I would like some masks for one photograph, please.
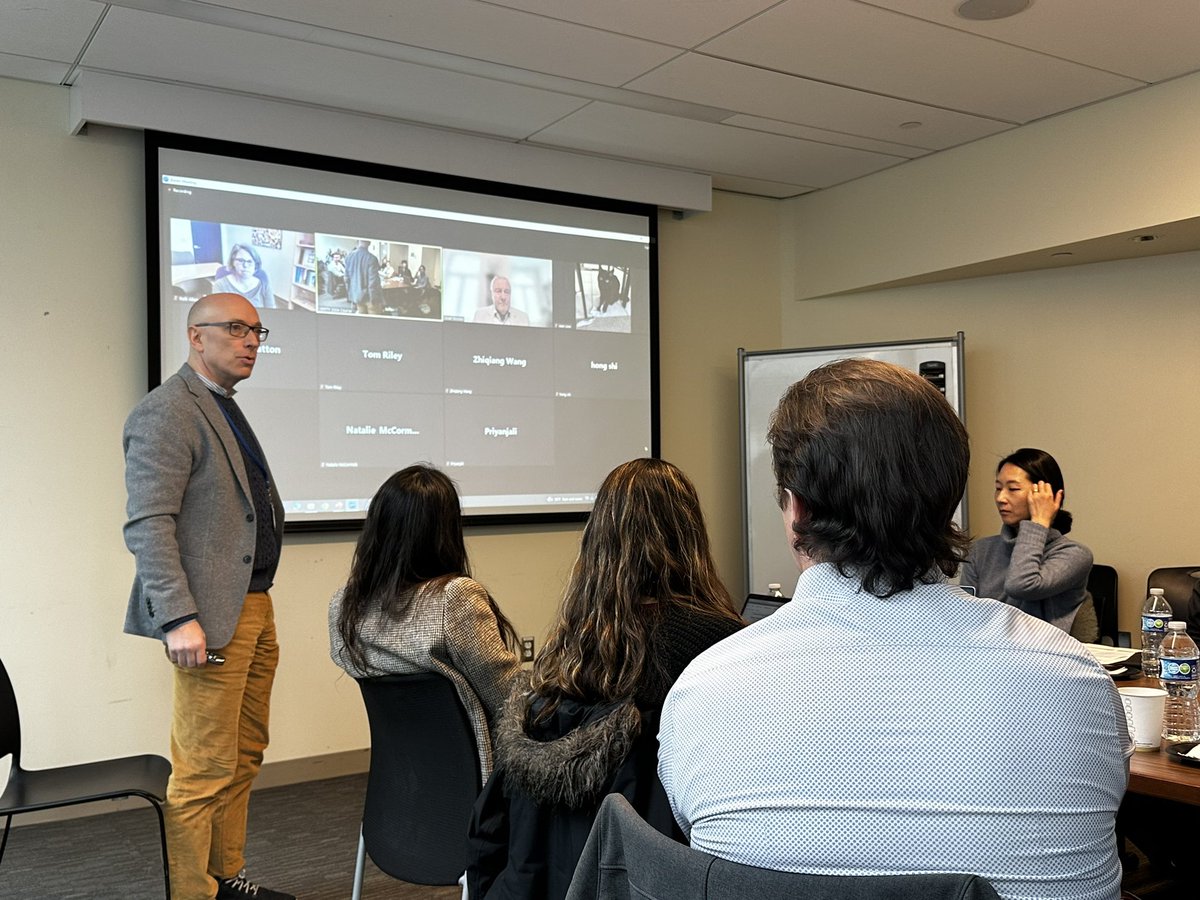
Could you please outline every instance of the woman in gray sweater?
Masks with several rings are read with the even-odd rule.
[[[348,581],[332,598],[328,618],[332,659],[354,678],[434,671],[452,682],[474,728],[483,779],[492,769],[492,726],[521,667],[514,653],[516,633],[485,588],[471,578],[463,536],[459,498],[451,478],[430,466],[414,465],[395,473],[379,489],[371,503],[355,552]]]
[[[1062,469],[1048,452],[1023,447],[1001,460],[996,472],[995,501],[1003,525],[1000,534],[975,541],[962,568],[961,584],[975,587],[977,595],[1002,601],[1069,632],[1077,612],[1086,597],[1086,586],[1093,559],[1090,549],[1065,537],[1072,525],[1072,515],[1062,508],[1064,497]]]

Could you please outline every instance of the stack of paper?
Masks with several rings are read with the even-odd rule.
[[[1085,649],[1103,666],[1109,670],[1124,669],[1125,665],[1131,663],[1135,665],[1140,664],[1140,650],[1136,649],[1096,644],[1084,644]]]

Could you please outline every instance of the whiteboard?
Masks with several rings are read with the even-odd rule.
[[[738,350],[740,395],[743,551],[746,592],[766,593],[769,583],[780,583],[783,593],[791,598],[798,575],[778,506],[770,450],[766,438],[770,417],[786,389],[820,365],[839,359],[859,357],[886,361],[917,372],[936,383],[944,368],[944,394],[964,424],[963,333],[959,331],[956,337],[860,345],[765,351]],[[968,528],[965,495],[955,518],[961,528]]]

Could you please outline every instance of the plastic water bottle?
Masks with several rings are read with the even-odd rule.
[[[1165,599],[1163,588],[1151,588],[1142,610],[1142,666],[1143,674],[1148,677],[1158,677],[1160,672],[1160,648],[1172,615],[1171,608]]]
[[[1166,699],[1163,717],[1163,740],[1171,742],[1191,741],[1200,740],[1200,706],[1197,699],[1199,683],[1197,677],[1197,668],[1200,663],[1200,651],[1186,631],[1186,623],[1179,621],[1170,621],[1168,627],[1168,633],[1161,646],[1161,684],[1168,694]]]
[[[779,598],[783,598],[784,596],[781,590],[781,583],[769,583],[767,586],[769,596]]]

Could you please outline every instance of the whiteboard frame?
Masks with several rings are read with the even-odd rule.
[[[738,361],[742,536],[744,592],[764,591],[768,580],[780,583],[789,598],[798,573],[784,540],[782,520],[776,528],[764,528],[763,545],[776,548],[774,568],[782,568],[782,553],[787,555],[787,571],[768,571],[760,558],[756,559],[751,526],[756,517],[752,502],[767,484],[771,486],[769,495],[772,508],[778,510],[774,498],[774,480],[768,449],[765,455],[765,478],[763,455],[752,452],[751,441],[759,448],[766,447],[766,429],[761,427],[761,415],[754,415],[761,433],[751,434],[752,406],[756,414],[763,409],[764,397],[748,396],[748,390],[754,390],[746,371],[761,361],[768,364],[789,363],[786,384],[770,402],[768,413],[774,410],[783,391],[818,366],[837,359],[864,357],[891,362],[913,371],[917,371],[901,354],[943,349],[954,365],[947,367],[946,395],[962,422],[966,424],[965,402],[964,333],[959,331],[955,336],[901,341],[759,351],[738,350]],[[964,492],[956,518],[961,528],[968,529],[967,497]]]

